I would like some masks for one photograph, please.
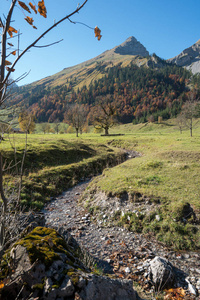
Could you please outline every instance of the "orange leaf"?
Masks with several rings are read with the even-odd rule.
[[[184,299],[185,294],[185,290],[181,288],[176,288],[174,289],[172,288],[166,291],[166,296],[163,298],[166,300],[180,300]]]
[[[16,69],[12,69],[8,67],[6,67],[6,70],[9,71],[14,72],[15,70]]]
[[[2,280],[0,283],[0,288],[1,290],[4,286],[4,284]]]
[[[31,13],[31,12],[29,8],[24,2],[20,1],[18,1],[19,5],[25,10],[30,13]]]
[[[33,25],[34,20],[32,20],[34,19],[27,16],[25,19],[30,25]]]
[[[47,11],[44,3],[44,0],[40,1],[38,3],[38,11],[40,14],[41,15],[46,18],[47,17],[46,13],[47,15]]]
[[[5,66],[8,65],[12,65],[12,63],[6,60],[5,61]]]
[[[13,37],[13,32],[16,33],[18,32],[16,29],[10,26],[9,25],[8,31],[8,35],[9,33],[10,37]]]
[[[12,32],[8,30],[8,33],[12,39],[13,36],[13,33]]]
[[[33,11],[37,14],[36,6],[35,6],[30,2],[29,1],[29,6],[30,6],[32,10],[35,10]]]
[[[9,26],[8,30],[12,32],[17,33],[18,31],[14,28],[10,26]]]
[[[96,36],[100,42],[101,36],[102,38],[101,31],[101,30],[96,26],[94,30],[95,34],[95,38]]]
[[[15,56],[16,54],[16,50],[12,52],[10,53]]]
[[[9,26],[8,29],[10,31],[16,33],[18,32],[16,29],[11,26]]]

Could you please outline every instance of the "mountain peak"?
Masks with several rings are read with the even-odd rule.
[[[123,43],[118,46],[117,46],[113,49],[115,53],[123,55],[139,55],[145,57],[149,55],[149,53],[146,49],[135,37],[132,36],[127,39]]]

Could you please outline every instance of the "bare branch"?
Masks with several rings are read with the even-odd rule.
[[[1,27],[5,28],[4,27],[3,23],[0,17],[0,27]]]
[[[89,28],[90,29],[94,30],[94,28],[89,26],[89,25],[86,24],[82,22],[73,21],[68,18],[71,23],[76,24],[80,24],[85,26]]]
[[[21,161],[18,161],[16,164],[12,165],[12,161],[11,161],[8,166],[8,167],[3,169],[4,173],[5,172],[12,169],[21,163]]]
[[[12,84],[16,82],[18,82],[28,76],[31,70],[27,71],[29,72],[26,72],[21,75],[16,79],[12,81]]]
[[[64,40],[62,39],[58,41],[47,45],[39,46],[32,46],[36,48],[41,48],[48,47],[61,42],[62,41]]]
[[[50,31],[58,25],[67,19],[68,19],[72,16],[80,11],[84,6],[86,4],[88,0],[85,0],[83,4],[71,13],[63,18],[61,19],[50,27],[44,32],[32,43],[25,49],[24,50],[16,59],[12,65],[5,78],[2,83],[4,85],[5,83],[8,79],[11,73],[11,70],[14,69],[14,68],[16,64],[20,59],[30,48],[34,47],[37,42],[42,38]],[[12,2],[16,3],[16,1],[15,0]]]

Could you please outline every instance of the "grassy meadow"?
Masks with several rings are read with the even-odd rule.
[[[155,210],[148,215],[141,215],[136,217],[134,213],[129,213],[129,223],[126,216],[118,216],[117,223],[131,230],[154,235],[161,241],[168,245],[178,249],[192,249],[200,247],[199,223],[191,218],[183,223],[185,205],[189,202],[199,220],[200,214],[200,189],[199,180],[200,158],[200,124],[195,128],[191,138],[188,130],[184,130],[182,135],[174,124],[173,119],[161,124],[151,123],[134,125],[132,124],[120,125],[110,130],[110,134],[119,133],[125,135],[104,137],[93,133],[84,134],[75,139],[75,134],[32,134],[28,136],[27,152],[24,169],[23,184],[21,195],[22,204],[39,209],[53,197],[87,177],[99,174],[103,171],[102,175],[95,177],[88,189],[97,189],[113,195],[120,195],[126,192],[131,195],[138,194],[150,198],[152,202],[158,203]],[[6,161],[15,160],[11,145],[17,149],[16,156],[19,161],[22,157],[25,140],[25,135],[15,135],[15,139],[6,137],[0,146]],[[15,175],[16,167],[6,172],[6,182],[9,192],[15,187],[18,179]],[[124,155],[120,149],[136,150],[141,156],[124,162]],[[155,219],[155,215],[160,215],[160,220]]]

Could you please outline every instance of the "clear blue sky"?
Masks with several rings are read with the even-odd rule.
[[[74,25],[67,21],[60,25],[39,42],[38,45],[44,45],[54,42],[63,38],[63,42],[47,48],[39,49],[34,48],[28,53],[23,58],[16,66],[16,70],[13,74],[14,79],[30,69],[30,74],[18,84],[27,84],[58,72],[65,68],[75,65],[94,57],[105,51],[110,49],[124,42],[128,37],[133,36],[144,45],[151,54],[155,52],[160,57],[166,59],[173,57],[200,39],[200,0],[98,0],[89,0],[82,10],[71,19],[74,21],[82,22],[92,27],[98,26],[102,31],[103,38],[99,42],[94,36],[93,31],[84,26],[78,24]],[[26,46],[56,20],[63,17],[77,7],[79,0],[45,0],[47,11],[47,19],[33,13],[30,16],[34,18],[38,30],[34,30],[31,26],[26,23],[22,11],[16,7],[12,26],[19,30],[22,34],[20,40],[20,48],[22,49]],[[6,16],[11,0],[0,0],[0,16],[3,20],[3,12]],[[17,39],[12,41],[17,46]]]

